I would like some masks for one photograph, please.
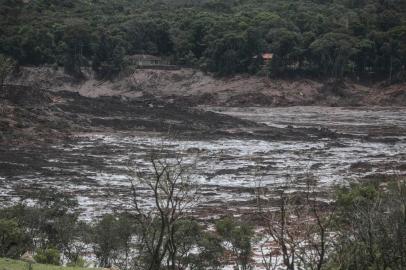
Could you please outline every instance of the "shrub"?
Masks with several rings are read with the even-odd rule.
[[[52,248],[49,248],[45,249],[39,249],[34,257],[35,260],[39,263],[45,264],[60,265],[60,252],[56,249]]]
[[[253,229],[251,225],[242,221],[238,220],[233,217],[226,217],[216,222],[216,230],[223,240],[231,244],[231,252],[235,258],[235,261],[237,269],[250,269],[251,265],[252,247],[251,242],[254,235]]]
[[[25,242],[26,244],[26,239],[23,231],[17,222],[13,219],[0,219],[0,257],[4,257],[17,258],[21,255],[24,250]]]
[[[337,218],[336,249],[331,259],[330,268],[344,270],[348,269],[367,270],[386,269],[397,270],[406,269],[406,181],[397,180],[378,185],[357,185],[340,191],[337,202]]]
[[[83,268],[86,267],[86,261],[81,257],[79,257],[75,260],[77,261],[72,261],[67,264],[68,267],[79,267]]]

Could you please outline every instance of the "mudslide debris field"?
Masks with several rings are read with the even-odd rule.
[[[372,178],[384,179],[388,176],[406,175],[406,109],[396,108],[372,108],[368,109],[354,108],[293,107],[283,108],[205,108],[205,109],[286,130],[298,128],[334,131],[335,135],[322,138],[315,138],[308,136],[285,140],[282,135],[280,139],[244,136],[221,137],[215,136],[169,138],[162,133],[142,131],[118,131],[83,133],[76,133],[67,141],[34,145],[18,145],[11,147],[2,147],[0,159],[0,199],[7,204],[15,203],[22,198],[26,192],[44,188],[54,187],[72,194],[78,198],[80,208],[83,212],[82,218],[88,220],[107,212],[131,209],[130,184],[133,169],[142,170],[148,169],[148,155],[154,149],[160,148],[171,156],[179,153],[185,163],[195,163],[195,169],[190,176],[192,180],[200,185],[200,202],[195,207],[196,215],[207,218],[227,213],[248,213],[255,205],[255,190],[258,185],[267,186],[271,192],[285,187],[288,182],[292,192],[304,186],[305,180],[310,177],[316,181],[322,200],[332,187]],[[149,204],[149,193],[141,191],[145,205]]]

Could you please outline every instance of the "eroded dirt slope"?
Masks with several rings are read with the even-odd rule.
[[[124,73],[113,82],[96,80],[90,71],[85,71],[86,79],[79,82],[59,70],[54,70],[50,68],[22,68],[20,74],[13,78],[12,83],[25,85],[36,85],[42,88],[58,91],[62,90],[73,91],[89,97],[108,96],[118,95],[128,97],[153,97],[188,105],[244,106],[282,106],[305,105],[340,106],[364,106],[377,105],[390,106],[394,105],[401,106],[406,106],[406,83],[387,86],[380,84],[367,86],[351,82],[345,82],[338,86],[329,83],[307,79],[287,80],[278,80],[255,76],[242,75],[229,78],[217,78],[193,69],[167,70],[139,70]]]

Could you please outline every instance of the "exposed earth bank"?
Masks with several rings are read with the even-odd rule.
[[[103,81],[95,79],[91,71],[85,72],[85,79],[78,81],[63,73],[61,69],[57,70],[50,68],[27,68],[21,68],[20,73],[12,79],[12,83],[23,85],[35,85],[43,89],[48,89],[52,91],[59,91],[64,90],[77,92],[84,96],[90,97],[107,96],[142,97],[152,97],[169,102],[180,103],[191,106],[200,105],[223,106],[286,106],[305,105],[328,106],[406,106],[406,83],[390,85],[379,83],[368,85],[347,81],[338,85],[325,81],[319,81],[308,79],[284,80],[272,79],[265,77],[242,75],[229,78],[217,78],[193,69],[167,70],[142,70],[128,71],[122,74],[114,81]]]
[[[169,103],[157,98],[144,96],[131,98],[120,96],[85,97],[76,92],[66,91],[51,91],[31,86],[15,85],[5,85],[1,92],[0,99],[0,143],[8,145],[14,142],[18,144],[42,141],[51,142],[59,139],[64,140],[74,133],[87,132],[147,132],[151,134],[156,133],[192,139],[241,138],[246,138],[270,140],[295,140],[299,139],[308,140],[336,136],[334,132],[318,128],[283,128],[273,127],[240,118],[190,107],[177,103]]]
[[[266,107],[304,105],[347,106],[368,106],[379,105],[402,106],[406,105],[406,83],[382,87],[378,85],[368,87],[348,82],[338,85],[310,80],[286,81],[253,76],[238,76],[231,78],[216,78],[192,69],[168,70],[138,70],[122,75],[114,81],[104,81],[96,80],[90,71],[85,73],[86,78],[79,81],[59,70],[44,67],[40,68],[31,68],[25,67],[9,81],[0,94],[0,143],[50,141],[57,139],[65,139],[75,132],[102,132],[133,131],[166,133],[170,132],[193,139],[240,138],[246,138],[266,140],[314,140],[318,138],[337,137],[336,133],[324,128],[300,128],[288,127],[280,128],[233,116],[197,109],[198,105],[207,106],[233,106],[238,107],[259,106]]]

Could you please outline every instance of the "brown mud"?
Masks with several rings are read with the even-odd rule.
[[[235,106],[239,107],[252,106],[341,106],[406,106],[406,83],[390,84],[384,82],[367,84],[356,81],[346,80],[339,83],[333,82],[329,79],[321,80],[301,78],[295,79],[278,79],[249,75],[241,75],[225,78],[218,78],[194,69],[166,70],[156,70],[148,69],[123,72],[119,77],[112,81],[97,80],[91,71],[84,71],[85,79],[79,81],[63,73],[62,69],[56,70],[49,68],[27,68],[21,68],[20,73],[12,79],[12,84],[35,85],[43,89],[48,89],[52,91],[59,91],[63,90],[77,92],[84,96],[92,97],[109,96],[122,96],[130,98],[139,97],[147,98],[152,97],[166,101],[191,106],[201,105],[220,106]]]
[[[180,102],[168,102],[152,97],[146,98],[142,97],[130,98],[118,96],[85,97],[75,92],[65,91],[54,92],[38,88],[27,86],[6,85],[0,99],[0,140],[3,144],[26,143],[42,141],[49,142],[58,139],[66,139],[71,133],[80,132],[101,132],[134,131],[168,133],[175,134],[179,137],[199,139],[208,138],[212,139],[221,138],[245,138],[271,140],[313,140],[319,138],[338,136],[334,132],[326,129],[310,128],[277,128],[227,115],[189,107],[185,104]]]
[[[205,218],[230,213],[249,215],[255,204],[255,188],[259,180],[276,192],[292,179],[292,193],[302,189],[310,172],[317,181],[320,195],[324,200],[336,185],[379,178],[382,182],[394,175],[406,175],[406,112],[404,108],[350,107],[346,108],[318,107],[274,107],[296,105],[338,105],[343,106],[406,105],[405,85],[379,86],[364,86],[346,82],[338,87],[310,80],[301,80],[293,82],[241,76],[225,79],[217,79],[193,70],[168,71],[144,70],[133,73],[113,82],[100,82],[89,77],[86,81],[78,82],[58,71],[31,68],[24,70],[12,85],[8,85],[0,92],[0,201],[13,203],[30,191],[52,187],[61,189],[77,197],[82,211],[89,217],[109,211],[122,210],[129,206],[128,164],[131,160],[137,168],[146,168],[149,152],[165,143],[163,149],[169,153],[179,153],[187,160],[198,155],[199,166],[192,178],[201,184],[202,203],[195,209],[198,216]]]

